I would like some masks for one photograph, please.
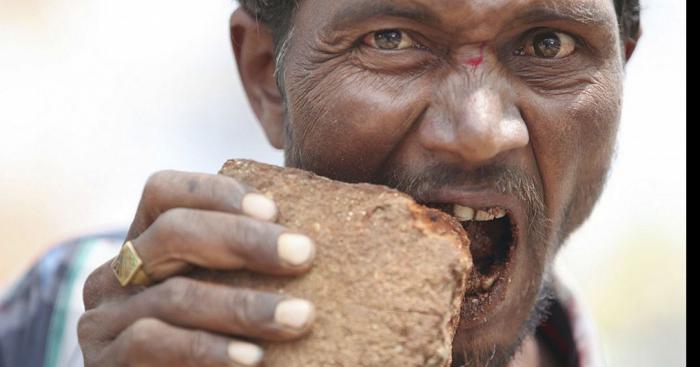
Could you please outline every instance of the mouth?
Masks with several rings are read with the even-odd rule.
[[[506,291],[511,281],[515,250],[519,242],[518,224],[521,211],[518,205],[507,206],[500,203],[490,206],[484,205],[484,200],[479,200],[479,204],[468,204],[468,200],[459,200],[459,202],[424,202],[423,205],[440,210],[452,216],[460,223],[467,233],[470,240],[470,250],[474,266],[468,276],[468,290],[462,306],[462,325],[469,328],[488,321],[490,315],[493,315],[506,296]]]

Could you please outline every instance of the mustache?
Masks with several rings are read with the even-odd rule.
[[[424,203],[430,192],[444,188],[487,188],[502,194],[513,196],[525,204],[531,233],[543,231],[549,222],[546,217],[544,198],[544,193],[533,177],[519,168],[500,164],[494,164],[480,167],[470,170],[442,163],[438,163],[420,169],[420,171],[412,171],[406,168],[396,167],[384,170],[379,179],[379,183],[392,187],[409,195],[418,201]]]

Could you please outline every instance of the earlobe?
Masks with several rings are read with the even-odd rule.
[[[641,27],[639,27],[637,32],[638,33],[634,35],[627,38],[624,45],[625,49],[625,61],[628,62],[631,58],[636,48],[639,38],[641,37],[642,31]]]
[[[270,143],[276,148],[283,149],[283,137],[284,109],[283,100],[277,86],[274,74],[276,65],[275,60],[273,39],[269,30],[266,26],[258,22],[242,8],[238,8],[232,15],[230,19],[230,35],[241,81],[252,109],[262,126]]]

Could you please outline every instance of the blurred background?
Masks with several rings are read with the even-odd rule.
[[[281,165],[282,153],[269,147],[251,112],[241,88],[228,41],[228,15],[237,5],[229,0],[121,0],[0,0],[0,257],[0,288],[7,286],[47,248],[58,241],[96,231],[127,227],[133,215],[145,180],[154,170],[173,169],[214,173],[227,158],[249,158]],[[607,188],[589,221],[570,239],[556,265],[581,293],[593,315],[609,366],[684,366],[686,362],[686,8],[683,0],[642,0],[644,35],[627,70],[626,91],[618,150]]]

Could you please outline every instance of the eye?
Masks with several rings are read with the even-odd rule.
[[[410,48],[416,48],[421,46],[415,41],[404,31],[392,29],[393,30],[385,30],[373,32],[365,36],[363,40],[364,44],[377,49],[384,50],[400,50]]]
[[[572,54],[576,48],[576,41],[570,36],[563,32],[549,31],[544,31],[535,34],[528,38],[525,45],[515,50],[514,53],[517,56],[532,56],[541,58],[556,59],[563,58]]]

